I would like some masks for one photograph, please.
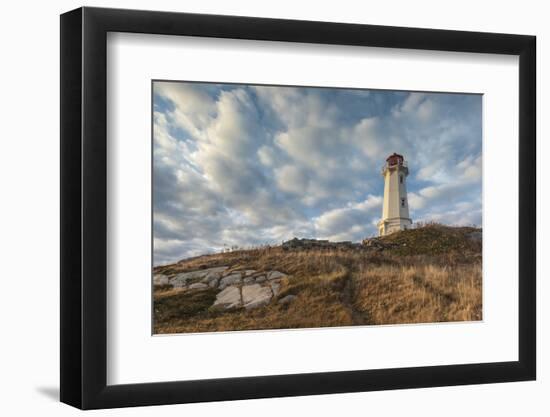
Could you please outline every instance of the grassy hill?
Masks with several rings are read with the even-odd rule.
[[[280,289],[267,305],[249,310],[242,308],[222,310],[212,308],[221,288],[173,288],[171,284],[154,285],[154,333],[170,333],[289,328],[417,323],[482,320],[482,253],[481,230],[476,228],[427,225],[422,227],[395,233],[385,237],[368,239],[359,245],[335,244],[329,247],[294,247],[290,249],[280,246],[236,251],[187,259],[174,264],[155,268],[154,273],[168,278],[183,273],[217,267],[227,267],[227,271],[280,271],[287,276],[279,280]],[[285,297],[292,302],[280,303]]]

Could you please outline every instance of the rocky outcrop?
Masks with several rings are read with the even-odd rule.
[[[304,239],[293,238],[291,240],[283,242],[282,245],[283,250],[297,250],[320,249],[336,249],[340,248],[351,249],[361,249],[361,244],[357,243],[353,243],[350,241],[335,242],[331,242],[328,240]]]
[[[365,249],[380,251],[385,250],[398,248],[402,245],[396,243],[388,242],[378,237],[373,237],[375,238],[370,238],[362,240],[362,244]]]
[[[189,291],[210,290],[218,290],[212,309],[229,310],[239,308],[252,309],[261,307],[270,303],[281,291],[283,279],[290,277],[286,274],[278,270],[264,271],[257,271],[252,269],[240,270],[231,269],[227,266],[218,267],[178,273],[171,276],[156,274],[153,278],[155,285],[171,285],[175,288],[181,288]]]
[[[217,267],[193,271],[176,274],[169,279],[169,283],[173,285],[174,288],[180,288],[185,287],[190,284],[199,281],[207,279],[214,279],[222,274],[228,267],[225,266],[221,267]]]
[[[153,277],[153,284],[156,285],[167,285],[169,284],[169,280],[168,276],[161,274],[155,274]]]

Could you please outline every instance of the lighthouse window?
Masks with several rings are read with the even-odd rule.
[[[400,178],[400,182],[402,185],[403,181],[403,177],[401,174]]]
[[[401,206],[404,207],[405,207],[405,200],[403,197],[401,200]]]

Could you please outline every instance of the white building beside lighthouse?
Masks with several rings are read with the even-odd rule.
[[[406,181],[408,174],[408,166],[402,155],[394,153],[387,158],[381,173],[384,178],[384,196],[383,203],[382,218],[378,224],[379,236],[384,236],[397,231],[407,229],[412,225],[412,221],[409,216],[409,209],[407,196]]]

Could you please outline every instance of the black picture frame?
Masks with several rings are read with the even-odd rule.
[[[322,394],[532,380],[536,378],[536,164],[536,38],[532,36],[289,20],[95,8],[84,7],[61,15],[61,307],[61,401],[82,409],[89,409]],[[106,246],[107,242],[107,110],[106,38],[108,32],[120,32],[276,41],[500,54],[519,56],[519,354],[519,361],[318,373],[264,376],[107,386],[107,304]]]

